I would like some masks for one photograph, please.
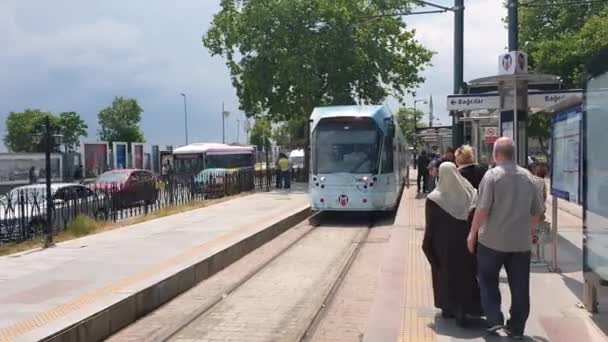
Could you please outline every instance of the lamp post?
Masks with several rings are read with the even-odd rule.
[[[237,118],[236,120],[237,124],[236,141],[237,145],[239,144],[240,132],[240,119]]]
[[[188,145],[188,127],[187,110],[186,97],[187,97],[185,93],[180,93],[183,98],[184,102],[184,108],[185,126],[185,135],[186,145]]]
[[[44,122],[44,132],[34,134],[32,138],[35,142],[39,143],[43,142],[45,149],[45,165],[46,195],[46,201],[45,238],[43,247],[46,248],[54,246],[53,237],[52,217],[53,209],[53,202],[51,188],[51,180],[52,176],[51,169],[51,155],[53,143],[60,143],[62,135],[58,134],[52,135],[51,130],[50,117],[47,115]]]
[[[225,143],[225,119],[230,116],[230,112],[225,110],[224,103],[223,101],[222,104],[222,143]]]

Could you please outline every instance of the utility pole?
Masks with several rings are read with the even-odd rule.
[[[519,49],[518,32],[519,32],[518,28],[518,0],[509,0],[508,3],[508,47],[509,51],[516,51]]]
[[[240,119],[237,118],[236,121],[237,121],[237,125],[236,140],[237,145],[239,144],[240,130]]]
[[[184,103],[184,107],[185,125],[185,136],[186,144],[187,146],[189,141],[188,136],[188,124],[187,113],[186,94],[184,93],[180,93],[183,97]]]
[[[221,112],[222,118],[222,143],[225,143],[225,110],[224,103],[222,100],[222,114]]]
[[[45,149],[45,165],[46,195],[46,221],[44,247],[45,249],[54,245],[53,238],[53,223],[52,225],[53,202],[51,188],[51,159],[52,141],[50,121],[50,117],[47,115],[45,119],[45,131],[44,135]]]
[[[463,82],[463,74],[464,26],[464,0],[454,0],[454,70],[453,89],[455,95],[461,93]],[[454,146],[460,146],[462,143],[462,123],[458,122],[457,113],[455,110],[452,114],[452,141]]]

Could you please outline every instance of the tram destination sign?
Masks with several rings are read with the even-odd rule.
[[[448,96],[447,101],[447,110],[479,110],[484,109],[499,108],[499,97],[493,94],[491,95],[452,95]]]
[[[491,109],[498,109],[500,105],[500,97],[496,94],[483,94],[479,95],[449,95],[447,98],[447,110],[451,111],[454,110],[461,111]],[[528,104],[530,108],[545,108],[550,107],[564,100],[570,96],[582,96],[582,92],[578,90],[574,90],[572,91],[547,91],[543,92],[537,91],[530,91],[528,97]]]

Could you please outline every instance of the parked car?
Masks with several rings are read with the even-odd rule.
[[[99,176],[89,187],[94,190],[106,192],[111,199],[111,202],[114,209],[123,209],[141,203],[152,204],[158,199],[158,190],[156,178],[150,171],[135,169],[117,169],[108,171]]]
[[[15,188],[0,198],[0,235],[4,239],[10,239],[11,231],[23,233],[25,228],[27,234],[45,225],[47,220],[46,213],[47,206],[46,184],[34,184]],[[103,194],[97,194],[90,189],[78,183],[55,183],[50,186],[53,206],[52,223],[54,227],[66,224],[81,213],[92,217],[97,217],[108,214],[109,207],[108,198]]]

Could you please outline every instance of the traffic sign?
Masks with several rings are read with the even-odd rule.
[[[484,130],[484,139],[485,143],[489,144],[493,144],[498,138],[497,129],[494,127],[486,127]]]

